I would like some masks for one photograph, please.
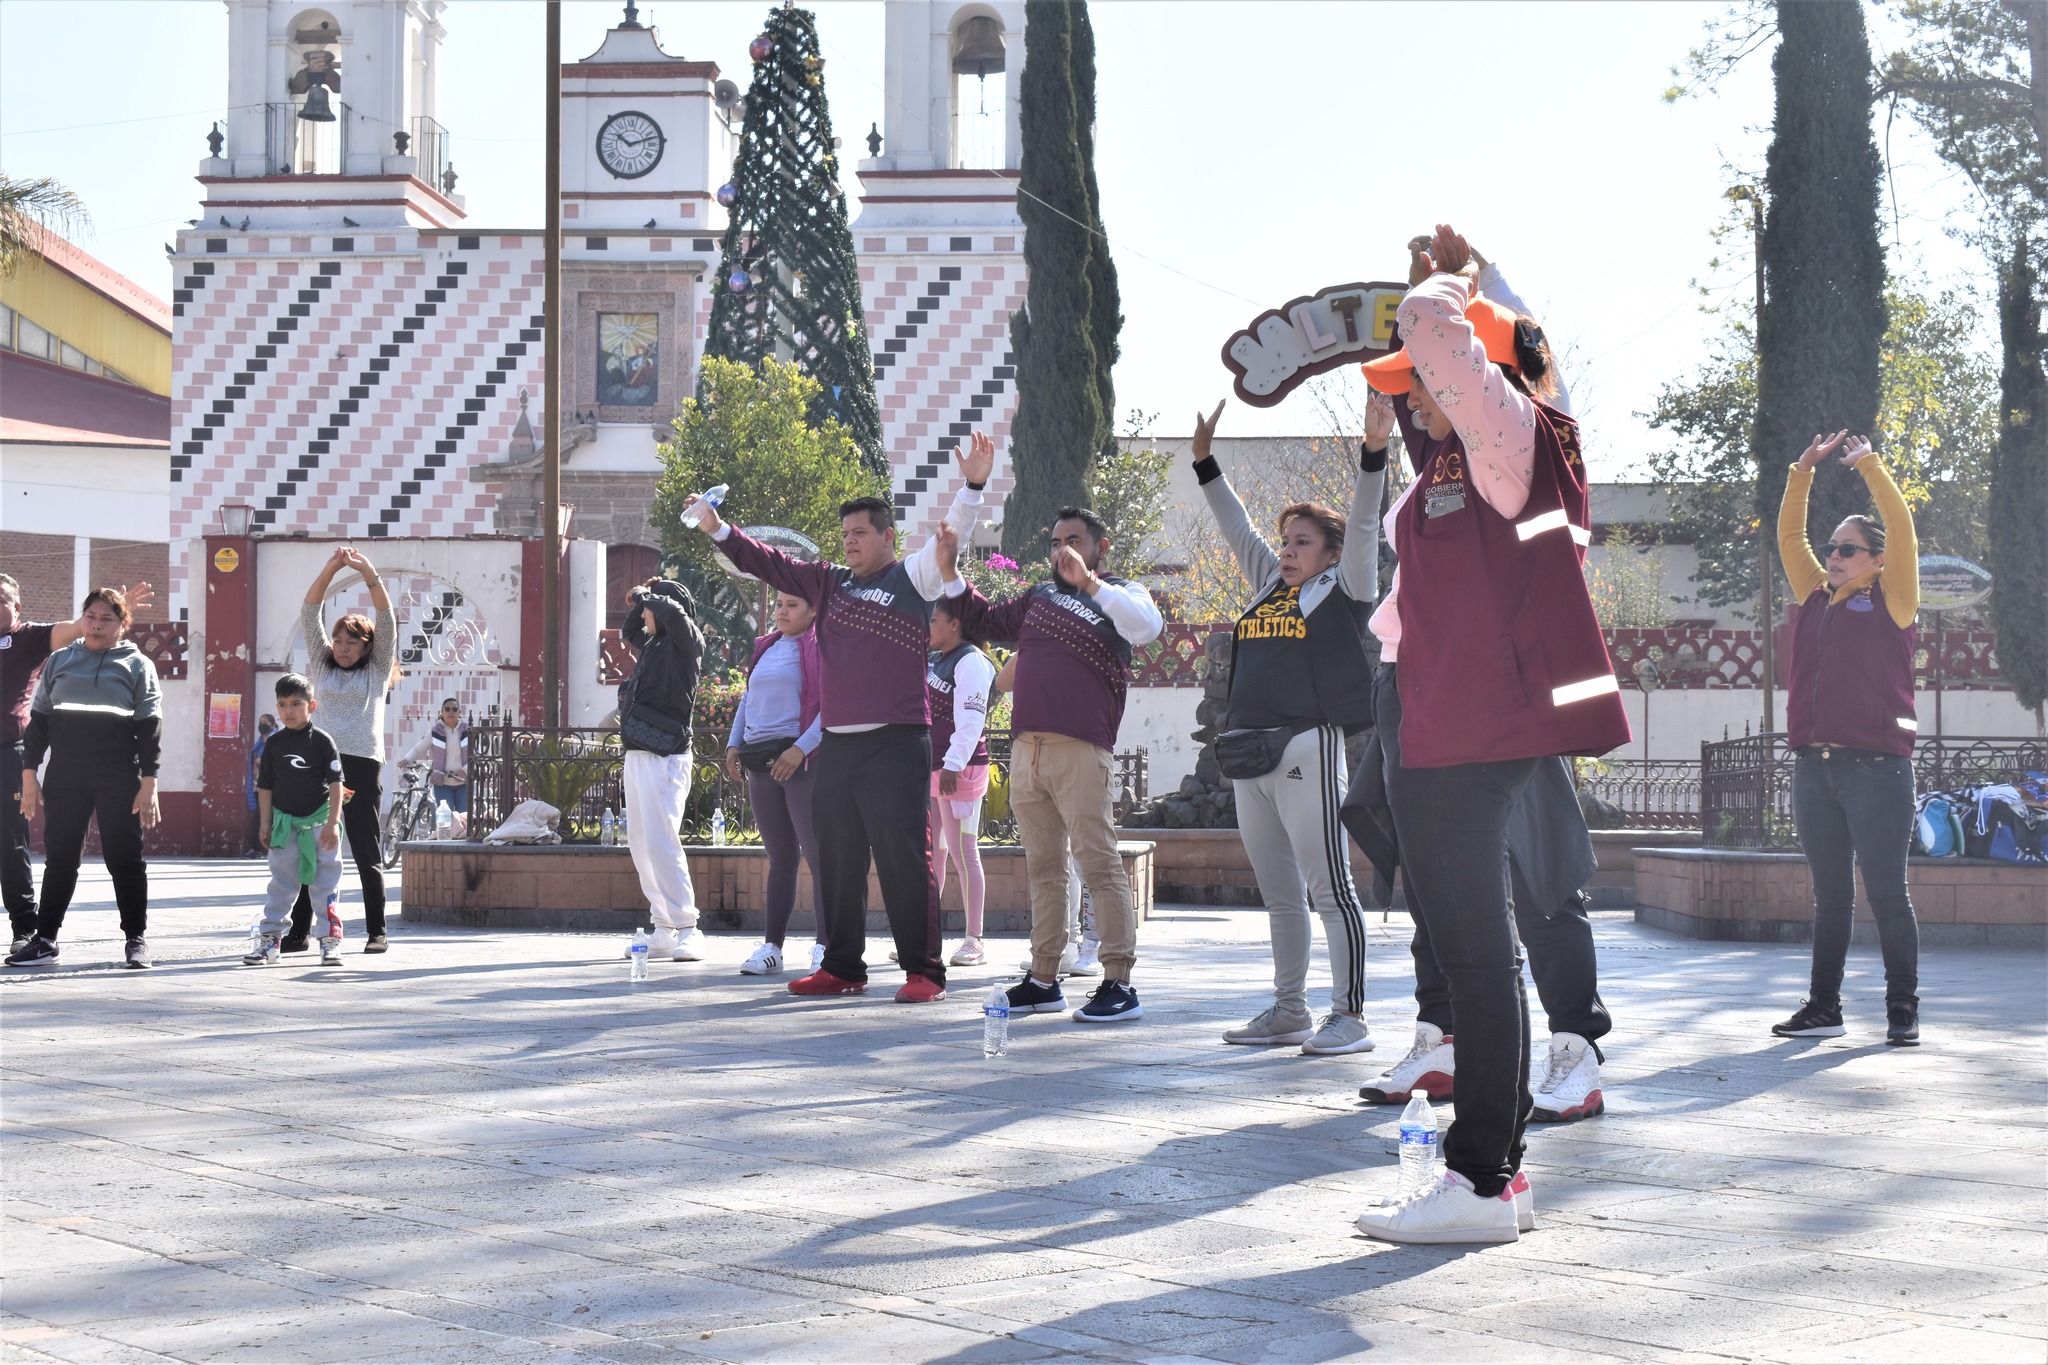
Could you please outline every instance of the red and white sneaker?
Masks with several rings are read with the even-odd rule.
[[[1559,1033],[1552,1036],[1545,1075],[1534,1095],[1530,1122],[1565,1123],[1597,1116],[1605,1111],[1600,1082],[1600,1059],[1589,1040],[1572,1033]]]
[[[1451,1100],[1454,1092],[1454,1061],[1453,1038],[1432,1025],[1418,1022],[1413,1046],[1408,1054],[1376,1081],[1360,1089],[1360,1097],[1374,1104],[1406,1104],[1415,1088],[1427,1091],[1432,1101]]]
[[[920,974],[911,973],[893,997],[897,1003],[929,1003],[945,999],[946,993],[943,986]]]
[[[787,988],[791,993],[806,996],[856,995],[865,993],[868,984],[864,981],[851,981],[837,976],[821,968],[811,974],[789,981]]]
[[[1436,1185],[1406,1200],[1365,1212],[1355,1222],[1364,1234],[1385,1241],[1413,1244],[1498,1244],[1518,1241],[1519,1229],[1515,1197],[1510,1187],[1493,1197],[1480,1197],[1469,1180],[1454,1171],[1446,1171]]]
[[[1533,1231],[1535,1227],[1533,1196],[1526,1173],[1518,1170],[1511,1179],[1507,1192],[1514,1202],[1518,1233],[1527,1233]]]

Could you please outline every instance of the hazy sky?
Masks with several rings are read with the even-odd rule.
[[[1127,315],[1117,379],[1120,427],[1134,408],[1157,415],[1156,432],[1177,433],[1228,390],[1220,345],[1259,310],[1335,282],[1400,276],[1406,236],[1449,220],[1505,268],[1567,354],[1597,478],[1624,477],[1659,437],[1634,415],[1696,361],[1702,328],[1695,278],[1724,300],[1750,298],[1747,243],[1709,271],[1729,165],[1760,175],[1772,104],[1767,51],[1710,96],[1667,107],[1659,94],[1720,4],[1404,4],[1095,0],[1099,61],[1098,172]],[[85,197],[95,222],[81,244],[148,288],[169,294],[161,243],[196,211],[205,132],[226,104],[226,17],[218,0],[0,0],[0,163],[10,175],[56,175]],[[538,228],[542,213],[542,6],[529,0],[451,0],[442,55],[442,109],[473,224]],[[1899,227],[1886,194],[1886,233],[1893,269],[1981,288],[1989,276],[1943,229],[1971,212],[1965,191],[1901,118],[1889,136]],[[870,122],[883,120],[880,0],[824,0],[817,8],[834,122],[854,160]],[[670,53],[715,61],[743,85],[766,3],[670,2],[642,6]],[[1225,434],[1312,432],[1321,419],[1298,398],[1271,410],[1232,408]],[[593,50],[621,11],[617,4],[566,4],[564,52],[572,60]]]

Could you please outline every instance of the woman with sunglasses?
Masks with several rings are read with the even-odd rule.
[[[1790,660],[1787,739],[1796,756],[1792,789],[1795,824],[1814,884],[1815,916],[1810,990],[1802,1008],[1771,1031],[1785,1037],[1839,1036],[1845,1032],[1840,996],[1854,908],[1854,870],[1859,865],[1876,924],[1886,978],[1888,1044],[1918,1045],[1917,925],[1905,882],[1914,811],[1912,752],[1917,729],[1912,661],[1919,596],[1917,544],[1911,516],[1901,493],[1865,438],[1842,432],[1816,437],[1789,472],[1777,526],[1780,555],[1799,608]],[[1808,500],[1815,469],[1836,450],[1868,487],[1882,520],[1854,514],[1840,524],[1817,560],[1807,541]]]
[[[334,738],[342,759],[345,786],[350,794],[343,809],[344,830],[358,872],[365,915],[365,954],[385,953],[388,947],[380,839],[385,704],[396,678],[396,619],[389,593],[374,567],[361,553],[346,545],[335,550],[310,587],[302,608],[300,627],[308,664],[305,672],[314,685],[320,704],[320,726]],[[330,638],[322,610],[333,580],[344,568],[358,572],[368,589],[375,612],[374,621],[360,613],[348,613],[337,622]],[[314,910],[308,890],[302,887],[293,911],[290,933],[280,946],[286,952],[305,951]]]

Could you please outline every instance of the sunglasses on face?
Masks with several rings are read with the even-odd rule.
[[[1845,543],[1830,543],[1821,547],[1821,557],[1825,560],[1839,555],[1843,558],[1853,560],[1856,555],[1876,553],[1869,547],[1851,542]]]

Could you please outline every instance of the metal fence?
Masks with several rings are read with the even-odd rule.
[[[1622,818],[1620,828],[1636,830],[1693,830],[1699,827],[1701,772],[1698,762],[1682,760],[1603,759],[1578,761],[1574,768],[1578,790],[1620,810]]]
[[[551,731],[515,725],[499,714],[475,723],[471,731],[470,826],[475,838],[497,826],[520,801],[537,797],[563,812],[558,828],[566,843],[595,843],[601,836],[604,811],[623,811],[623,752],[616,729],[567,728]],[[693,775],[681,829],[685,843],[709,844],[715,810],[724,812],[727,843],[755,843],[760,839],[743,781],[734,781],[724,770],[725,729],[701,725],[693,731]],[[981,828],[982,843],[1014,843],[1018,838],[1006,795],[1012,740],[1009,731],[991,731],[988,740],[993,776]],[[1149,796],[1149,759],[1142,747],[1116,754],[1119,813]]]
[[[1781,734],[1773,733],[1702,744],[1699,771],[1699,826],[1705,847],[1780,848],[1797,847],[1791,804],[1791,781],[1795,755]],[[2048,771],[2048,740],[1944,736],[1919,739],[1912,756],[1917,792],[2016,782],[2028,772]]]

